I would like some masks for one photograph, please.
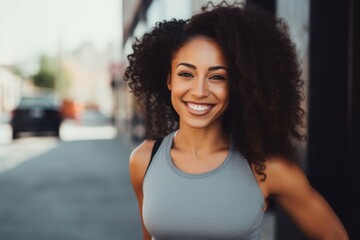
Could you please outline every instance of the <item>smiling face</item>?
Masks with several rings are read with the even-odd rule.
[[[177,52],[172,60],[171,69],[171,73],[168,80],[168,87],[171,92],[171,99],[173,107],[179,115],[180,119],[180,127],[186,125],[192,128],[207,128],[215,126],[221,127],[222,123],[222,116],[226,110],[229,102],[229,85],[227,68],[225,59],[220,47],[216,42],[208,38],[202,37],[196,37],[187,43],[181,48]]]

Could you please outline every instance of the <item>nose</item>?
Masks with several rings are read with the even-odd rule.
[[[195,97],[201,98],[203,97],[207,97],[209,95],[209,91],[208,84],[205,78],[196,78],[198,79],[194,79],[194,81],[193,85],[191,89],[191,94]]]

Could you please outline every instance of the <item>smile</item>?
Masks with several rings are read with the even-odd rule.
[[[191,103],[187,102],[186,105],[192,110],[199,112],[204,112],[208,110],[213,106],[209,104],[199,104]]]

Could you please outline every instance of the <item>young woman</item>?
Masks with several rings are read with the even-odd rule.
[[[290,41],[285,24],[270,14],[256,7],[248,5],[230,5],[223,3],[217,6],[209,6],[188,21],[178,20],[164,21],[157,24],[154,29],[133,44],[134,53],[128,56],[129,64],[124,77],[137,98],[144,114],[148,139],[133,151],[130,157],[130,171],[131,179],[138,201],[145,239],[260,239],[260,229],[263,216],[270,198],[274,198],[289,214],[305,235],[312,239],[347,239],[347,233],[336,215],[326,201],[312,188],[303,172],[295,162],[294,140],[304,140],[302,132],[304,111],[300,106],[302,99],[303,82],[300,78],[299,64],[294,44]],[[161,139],[161,143],[155,154],[151,157],[156,139]]]

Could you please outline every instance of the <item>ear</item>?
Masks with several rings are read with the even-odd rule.
[[[170,92],[172,90],[171,85],[171,81],[170,72],[167,77],[167,86]]]

